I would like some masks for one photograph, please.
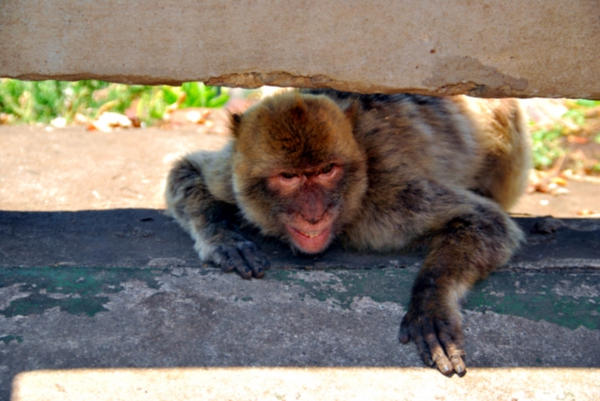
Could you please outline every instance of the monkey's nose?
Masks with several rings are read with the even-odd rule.
[[[300,214],[305,221],[313,225],[319,223],[325,217],[326,211],[323,202],[319,199],[314,199],[313,200],[314,196],[307,198],[304,204],[300,211]]]
[[[302,215],[302,216],[304,220],[313,225],[314,225],[318,223],[322,220],[323,220],[324,214],[323,214],[319,216],[306,217],[308,216]]]

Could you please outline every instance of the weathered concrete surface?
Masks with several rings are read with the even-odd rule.
[[[95,78],[128,83],[175,83],[198,80],[217,85],[256,87],[262,85],[317,87],[324,86],[345,90],[372,92],[410,91],[434,94],[467,93],[478,96],[524,96],[600,98],[599,57],[600,15],[597,0],[566,1],[562,0],[509,2],[498,0],[475,2],[469,0],[427,1],[328,1],[314,0],[291,3],[285,1],[153,0],[108,0],[100,2],[75,0],[48,0],[41,2],[22,0],[4,0],[0,9],[0,76],[28,79],[72,79]]]
[[[276,260],[264,279],[245,281],[233,274],[223,274],[217,269],[201,267],[192,259],[191,242],[178,228],[162,219],[148,210],[131,210],[129,219],[123,215],[113,220],[104,215],[82,220],[70,213],[53,213],[54,230],[42,228],[50,216],[41,214],[21,223],[1,215],[0,254],[2,258],[0,273],[0,400],[8,396],[15,373],[43,369],[150,367],[286,367],[422,367],[414,345],[402,346],[397,341],[398,328],[418,266],[400,255],[362,255],[363,260],[346,260],[347,266],[322,270],[301,270],[300,265],[313,269],[339,264],[335,250],[315,260],[300,259]],[[502,270],[476,287],[465,306],[466,349],[469,367],[600,367],[600,272],[593,264],[579,265],[569,259],[563,260],[563,269],[529,269],[525,267]],[[575,248],[584,256],[599,247],[599,231],[595,231]],[[118,236],[123,224],[131,224],[133,234],[137,225],[160,225],[142,235]],[[92,261],[98,266],[79,265],[96,246],[98,253]],[[128,259],[121,268],[111,264],[126,248]],[[560,236],[553,245],[560,254],[562,239],[574,232],[559,232]],[[103,233],[94,227],[104,220],[104,227],[114,226]],[[67,222],[80,229],[63,232]],[[263,380],[259,374],[237,380]],[[515,389],[525,391],[532,389],[525,384]],[[534,248],[527,248],[524,254],[537,253]],[[473,386],[481,382],[474,380],[464,385]],[[19,247],[28,248],[30,252],[19,252]]]
[[[67,401],[140,400],[169,401],[175,399],[184,401],[189,400],[323,400],[357,401],[370,400],[386,401],[397,400],[472,400],[476,401],[499,400],[596,400],[600,391],[600,369],[472,369],[466,379],[447,379],[432,371],[423,369],[381,368],[207,368],[189,369],[128,369],[110,370],[43,371],[23,374],[17,379],[12,401]],[[247,381],[239,378],[252,378]]]
[[[149,268],[85,268],[74,266],[2,268],[0,323],[3,333],[0,345],[2,390],[6,396],[13,374],[29,370],[103,367],[245,366],[421,366],[413,346],[401,346],[396,340],[398,324],[408,300],[408,293],[416,268],[399,269],[304,271],[273,268],[263,280],[244,281],[233,275],[225,275],[214,269],[178,267],[164,259]],[[598,318],[599,278],[598,273],[576,274],[565,272],[530,273],[521,271],[498,273],[474,291],[466,307],[467,352],[470,367],[551,366],[600,367],[600,330]],[[61,240],[57,247],[69,246]]]
[[[189,131],[123,131],[106,134],[70,129],[47,132],[42,128],[0,127],[0,260],[0,400],[8,399],[15,374],[39,369],[202,367],[422,367],[414,345],[399,345],[397,338],[399,323],[407,305],[410,289],[421,260],[418,255],[389,254],[369,255],[335,249],[320,257],[295,257],[275,242],[262,244],[274,263],[264,279],[247,281],[202,264],[192,250],[191,240],[160,209],[161,185],[170,163],[181,153],[201,147],[218,147],[226,138]],[[471,392],[483,400],[491,380],[500,399],[544,397],[546,389],[553,399],[594,390],[600,361],[600,220],[518,218],[528,237],[527,245],[515,260],[475,288],[465,305],[468,367],[527,368],[516,373],[503,369],[487,376],[487,370],[471,369],[464,379],[445,379],[432,369],[394,370],[378,374],[389,383],[381,391],[392,391],[407,381],[434,396]],[[271,383],[268,373],[251,370],[239,377],[230,371],[233,383]],[[158,372],[162,385],[181,373]],[[541,367],[591,368],[562,370],[557,373],[535,370]],[[25,391],[36,391],[26,383],[38,382],[39,375],[19,387]],[[367,374],[356,376],[355,384],[372,377]],[[335,388],[346,391],[342,377]],[[140,381],[152,374],[140,372]],[[84,386],[95,389],[94,380]],[[337,374],[335,369],[322,375]]]

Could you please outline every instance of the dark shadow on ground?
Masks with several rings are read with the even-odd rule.
[[[195,253],[191,239],[164,211],[151,209],[116,209],[68,212],[22,212],[0,211],[0,267],[86,266],[93,267],[145,267],[161,262],[152,260],[164,259],[164,265],[178,266],[199,267],[203,265]],[[510,264],[511,269],[528,264],[551,260],[556,261],[545,267],[585,268],[594,266],[569,266],[569,259],[595,260],[600,263],[600,219],[556,219],[544,217],[526,217],[515,219],[527,235],[527,242]],[[313,269],[339,268],[348,269],[361,268],[400,267],[412,265],[421,261],[417,254],[405,253],[365,254],[335,246],[323,255],[315,256],[294,255],[287,247],[274,240],[264,241],[260,244],[270,258],[274,266]]]

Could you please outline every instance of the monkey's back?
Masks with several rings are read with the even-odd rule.
[[[364,95],[333,91],[323,90],[315,92],[327,95],[336,101],[342,109],[348,108],[350,102],[355,102],[354,117],[354,135],[360,146],[367,153],[369,189],[376,192],[382,191],[393,192],[396,186],[404,187],[408,181],[422,179],[433,180],[466,188],[475,187],[475,179],[484,156],[482,146],[475,132],[476,128],[471,120],[451,98],[445,98],[405,94],[381,95]]]

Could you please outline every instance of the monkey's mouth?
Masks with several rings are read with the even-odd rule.
[[[286,227],[293,243],[297,247],[303,252],[308,253],[318,253],[324,250],[329,245],[332,229],[331,225],[326,226],[325,228],[310,230],[303,230],[287,225]]]

